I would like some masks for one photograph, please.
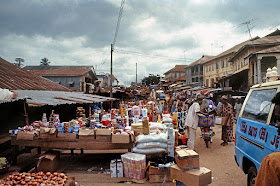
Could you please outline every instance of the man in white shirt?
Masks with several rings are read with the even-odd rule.
[[[185,126],[187,127],[188,135],[188,140],[187,144],[188,148],[194,149],[195,140],[196,136],[196,132],[198,125],[199,118],[198,115],[200,113],[205,115],[209,115],[205,113],[202,113],[200,110],[200,105],[202,101],[202,98],[200,97],[191,105],[188,111],[186,119],[186,123]]]

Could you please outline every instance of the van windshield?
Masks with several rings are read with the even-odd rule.
[[[267,89],[263,90],[253,90],[246,104],[242,117],[253,120],[261,122],[266,123],[267,119],[270,109],[271,105],[271,101],[275,95],[277,90],[278,89]]]

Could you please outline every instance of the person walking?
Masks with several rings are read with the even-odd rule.
[[[202,101],[202,99],[200,96],[190,107],[187,114],[185,126],[187,128],[188,140],[187,144],[188,148],[194,149],[195,142],[196,136],[196,132],[198,125],[199,117],[198,119],[198,114],[200,113],[206,115],[207,115],[206,113],[202,113],[200,109],[200,105]]]
[[[228,145],[228,142],[230,142],[234,141],[233,132],[233,121],[234,123],[233,109],[232,105],[228,103],[228,98],[225,94],[221,99],[221,103],[222,103],[219,109],[219,116],[226,117],[225,123],[227,123],[230,125],[223,125],[222,128],[222,135],[221,139],[223,140],[223,144],[222,142],[221,145],[224,146]]]

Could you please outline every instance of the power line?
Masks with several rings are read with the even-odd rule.
[[[118,34],[120,23],[122,16],[123,9],[125,1],[126,0],[122,0],[119,13],[117,24],[114,38],[113,43],[113,47],[115,45]]]
[[[189,61],[193,61],[197,59],[186,58],[184,59],[182,58],[175,58],[167,56],[163,56],[157,55],[147,54],[133,51],[121,50],[120,50],[116,49],[118,50],[114,50],[119,53],[128,54],[147,57],[153,58],[164,59],[170,60],[185,61],[185,59],[187,59]]]

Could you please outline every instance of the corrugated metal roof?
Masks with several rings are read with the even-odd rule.
[[[185,68],[189,65],[175,65],[175,67],[164,73],[164,74],[172,72],[185,72]]]
[[[208,61],[215,58],[217,56],[211,56],[205,55],[203,56],[199,59],[192,63],[185,68],[188,68],[194,66],[198,64],[203,64]]]
[[[61,69],[66,69],[70,70],[75,69],[91,69],[94,67],[92,66],[25,66],[24,69],[27,70],[46,70]]]
[[[59,76],[63,75],[63,76],[67,75],[72,76],[79,76],[84,74],[92,70],[90,69],[50,69],[46,70],[27,70],[37,75],[45,76],[43,75],[49,76],[53,76],[57,75]]]
[[[256,52],[259,54],[270,53],[279,53],[280,51],[280,45],[273,47]]]
[[[95,95],[82,93],[83,92],[76,92],[56,91],[52,91],[32,90],[16,90],[14,91],[18,93],[18,99],[26,99],[28,105],[34,107],[38,106],[51,105],[56,106],[54,105],[69,104],[73,104],[80,103],[78,104],[87,103],[93,103],[111,101],[117,100],[115,98],[111,98],[102,96]]]
[[[66,87],[63,86],[51,81],[47,79],[33,74],[17,66],[16,66],[1,58],[0,59],[0,88],[12,90],[46,90],[67,91],[72,91]]]

